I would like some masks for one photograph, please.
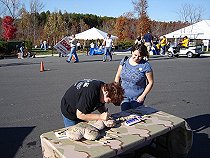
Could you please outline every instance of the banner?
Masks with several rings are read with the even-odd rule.
[[[64,54],[62,55],[66,55],[70,52],[71,46],[69,42],[70,38],[69,40],[69,37],[65,37],[55,45],[54,46],[54,47],[58,52]]]

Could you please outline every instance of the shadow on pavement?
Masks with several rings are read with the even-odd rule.
[[[1,127],[0,130],[0,148],[1,152],[0,153],[2,158],[10,158],[14,157],[19,148],[22,146],[24,140],[32,131],[35,127],[36,126],[31,126],[33,127]]]
[[[0,64],[0,67],[4,67],[13,66],[28,65],[35,64],[39,64],[37,63],[24,62],[22,63],[14,63],[4,64]]]
[[[189,153],[189,158],[198,157],[208,157],[210,149],[210,140],[208,134],[207,134],[201,131],[203,130],[210,127],[210,114],[203,114],[205,115],[194,116],[196,117],[187,118],[186,120],[190,126],[193,131],[193,145]]]
[[[69,63],[77,64],[81,63],[85,63],[98,62],[102,62],[103,64],[103,60],[101,59],[90,59],[88,60],[81,60],[77,63],[71,62]],[[111,61],[109,61],[109,60],[104,63],[108,62],[119,61],[122,59],[115,59]]]

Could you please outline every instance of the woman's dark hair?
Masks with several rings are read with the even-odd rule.
[[[111,37],[111,34],[109,33],[106,35],[109,37]]]
[[[138,36],[137,39],[139,42],[141,40],[141,36]]]
[[[112,103],[115,105],[120,105],[120,104],[122,101],[124,97],[124,90],[120,84],[115,82],[111,82],[113,83],[105,84],[104,85],[104,90],[108,92],[107,98],[108,97],[110,98]]]
[[[138,45],[134,45],[131,50],[131,53],[135,51],[136,50],[138,50],[142,58],[143,57],[149,57],[149,55],[147,49],[147,47],[143,44],[145,43],[142,43]]]

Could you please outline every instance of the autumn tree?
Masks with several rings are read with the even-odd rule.
[[[29,19],[31,24],[32,34],[33,40],[32,40],[34,44],[37,41],[35,40],[39,38],[37,33],[36,32],[37,28],[39,28],[38,21],[38,13],[42,10],[44,6],[43,3],[38,0],[30,0],[30,12],[29,10],[30,15],[30,19]]]
[[[7,41],[15,38],[15,34],[17,30],[13,22],[14,22],[14,19],[10,16],[5,16],[3,19],[2,23],[3,33],[3,38]]]
[[[116,24],[116,20],[114,19],[108,19],[102,22],[102,27],[99,27],[100,29],[111,34],[114,34],[114,30],[113,32],[114,28],[115,24]]]
[[[156,21],[152,21],[151,26],[152,26],[151,28],[151,32],[152,32],[154,36],[159,37],[166,34],[174,31],[180,29],[189,25],[189,23],[184,23],[179,21],[177,22],[164,22]]]
[[[85,23],[83,19],[80,19],[79,25],[80,29],[80,32],[82,32],[90,28],[89,27],[86,23]]]
[[[25,6],[23,6],[20,11],[21,12],[20,17],[20,18],[17,23],[18,30],[17,33],[17,38],[21,40],[30,39],[31,39],[32,35],[31,34],[31,24],[29,18],[30,20],[30,15],[24,7]]]
[[[18,0],[0,0],[0,16],[5,17],[9,16],[10,18],[11,16],[12,24],[11,26],[10,24],[10,29],[3,28],[3,24],[2,25],[1,24],[2,28],[0,28],[0,29],[2,33],[3,38],[9,39],[7,38],[9,37],[4,37],[6,36],[8,36],[6,35],[11,36],[12,39],[15,38],[15,34],[17,30],[16,25],[15,27],[16,19],[17,19],[19,15],[19,11],[20,1]],[[4,33],[3,35],[3,31],[4,29]]]
[[[115,28],[116,37],[117,36],[119,40],[123,40],[126,39],[127,35],[128,37],[126,30],[127,32],[126,28],[124,28],[128,22],[127,18],[122,16],[121,15],[118,19],[117,17]]]
[[[2,39],[2,34],[3,32],[2,29],[3,31],[2,26],[2,18],[0,16],[0,39]]]
[[[138,22],[136,28],[137,26],[136,30],[137,28],[137,33],[140,35],[142,35],[148,32],[149,31],[151,31],[151,21],[148,16],[147,14],[147,10],[148,6],[147,0],[133,0],[132,2],[134,6],[134,11],[137,13],[138,17]]]
[[[129,12],[128,13],[124,13],[124,15],[119,17],[119,18],[116,19],[115,30],[114,32],[121,42],[122,41],[129,40],[134,38],[135,30],[135,20],[133,20],[133,14]]]
[[[65,24],[62,14],[57,12],[54,12],[50,14],[48,18],[47,22],[44,28],[44,32],[45,38],[50,40],[50,44],[54,45],[55,44],[65,36],[67,35],[66,29],[65,28]]]

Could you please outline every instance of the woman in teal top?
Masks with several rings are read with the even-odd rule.
[[[133,48],[131,57],[126,60],[124,59],[121,60],[115,79],[115,82],[121,82],[121,84],[125,92],[125,97],[121,104],[121,110],[123,111],[143,105],[145,99],[147,94],[149,93],[153,86],[154,81],[153,78],[153,73],[152,68],[149,62],[145,60],[144,61],[144,57],[147,57],[148,54],[146,46],[143,44],[136,46]]]

